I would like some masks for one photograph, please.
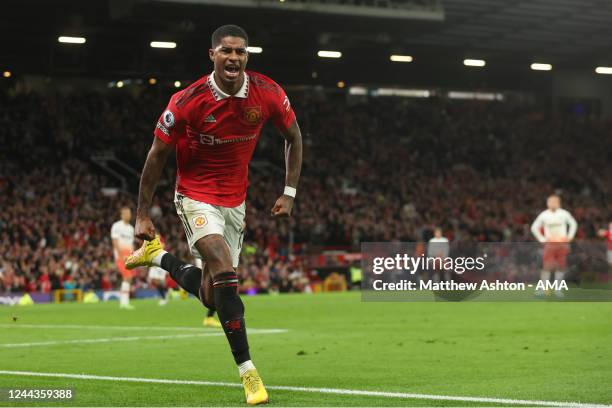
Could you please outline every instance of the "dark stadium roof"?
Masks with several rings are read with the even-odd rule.
[[[350,82],[430,84],[442,85],[458,83],[481,87],[512,83],[520,87],[531,87],[537,74],[539,84],[545,74],[529,72],[530,62],[549,62],[557,69],[573,68],[591,71],[597,65],[612,65],[612,2],[597,0],[431,0],[441,11],[444,19],[371,18],[263,8],[246,8],[196,4],[198,0],[165,1],[137,0],[74,1],[45,1],[23,0],[3,3],[0,57],[0,70],[9,69],[16,73],[31,73],[70,76],[98,76],[117,79],[130,77],[193,78],[210,69],[207,56],[210,34],[217,26],[231,22],[245,26],[251,37],[251,43],[264,48],[263,54],[251,56],[251,68],[260,69],[280,80],[296,83],[334,83],[341,79]],[[85,45],[67,45],[56,42],[58,35],[76,35],[88,38]],[[343,59],[333,61],[316,58],[319,48],[343,51]],[[486,69],[465,68],[461,61],[468,57],[487,59]],[[175,41],[179,45],[173,50],[149,48],[151,40]],[[411,64],[391,63],[388,56],[393,53],[409,54],[415,58]],[[306,4],[306,0],[286,1]]]
[[[587,57],[592,60],[600,56],[611,57],[612,33],[612,2],[598,0],[442,0],[446,14],[446,21],[444,25],[431,30],[427,30],[415,38],[414,42],[420,44],[441,45],[499,52],[530,54],[535,57],[562,62],[570,62],[574,59]]]

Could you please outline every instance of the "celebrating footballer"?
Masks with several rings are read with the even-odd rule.
[[[143,265],[158,266],[168,271],[181,287],[195,296],[209,309],[216,309],[240,375],[248,404],[267,403],[268,395],[250,356],[244,317],[244,307],[238,293],[238,279],[235,269],[238,265],[245,225],[245,200],[248,183],[248,166],[264,124],[269,120],[277,127],[285,141],[286,174],[284,191],[272,206],[271,215],[277,217],[290,216],[296,194],[302,162],[302,138],[295,116],[285,92],[278,84],[262,74],[245,70],[248,60],[248,36],[242,28],[234,25],[223,25],[213,32],[209,55],[215,70],[172,96],[154,131],[154,139],[146,159],[140,182],[135,231],[136,236],[147,241],[128,259],[126,265],[131,268]],[[175,204],[177,213],[183,225],[189,245],[194,256],[203,260],[203,269],[191,265],[164,251],[149,215],[152,198],[167,158],[175,149],[177,166]]]

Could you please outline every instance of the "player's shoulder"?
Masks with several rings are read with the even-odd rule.
[[[203,76],[197,80],[186,87],[178,91],[171,96],[171,101],[178,109],[182,109],[190,106],[192,102],[203,96],[205,97],[210,89],[209,74]]]
[[[117,230],[121,228],[120,221],[115,221],[111,226],[111,231],[112,233],[116,233]]]
[[[282,94],[283,90],[279,84],[269,77],[263,74],[257,72],[251,71],[245,71],[249,77],[249,87],[260,90],[264,92],[269,92],[278,95]]]

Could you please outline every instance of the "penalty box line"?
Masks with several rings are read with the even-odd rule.
[[[91,344],[100,343],[123,342],[146,340],[182,339],[186,338],[203,337],[210,337],[223,336],[226,334],[220,330],[215,332],[211,332],[187,334],[161,335],[153,336],[137,336],[115,337],[104,338],[84,339],[62,340],[54,340],[37,342],[17,343],[0,343],[0,349],[5,348],[20,348],[44,346],[62,345],[69,344]],[[276,329],[250,329],[249,334],[276,334],[286,332],[286,330]]]
[[[344,389],[283,386],[266,386],[268,389],[286,391],[342,395],[358,395],[362,396],[407,399],[418,399],[444,401],[454,401],[487,403],[511,405],[543,406],[550,407],[597,408],[612,408],[612,405],[593,404],[589,403],[531,400],[479,397],[467,397],[409,393],[373,391]],[[129,377],[105,376],[81,374],[55,373],[47,373],[23,371],[0,370],[0,375],[15,376],[46,377],[86,380],[113,381],[122,382],[149,383],[181,385],[193,385],[227,387],[242,387],[242,384],[235,383],[208,381],[181,380]]]

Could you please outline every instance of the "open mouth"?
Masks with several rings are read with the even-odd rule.
[[[224,72],[227,78],[236,78],[239,76],[240,70],[239,66],[235,65],[228,65],[224,67]]]

